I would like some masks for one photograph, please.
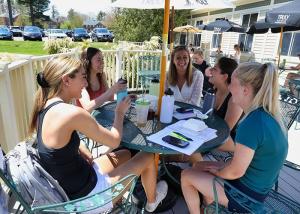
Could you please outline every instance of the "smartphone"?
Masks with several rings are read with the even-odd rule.
[[[184,148],[188,146],[189,144],[189,142],[185,141],[182,140],[172,136],[168,135],[162,138],[163,141],[175,146],[182,148]]]
[[[180,113],[193,113],[193,109],[192,108],[182,107],[181,108],[177,108],[176,111]]]

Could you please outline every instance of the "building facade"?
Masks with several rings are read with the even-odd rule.
[[[260,59],[277,59],[280,39],[280,33],[277,34],[269,32],[265,34],[258,34],[250,35],[243,33],[226,32],[224,33],[215,33],[212,31],[204,31],[199,34],[190,35],[189,41],[193,41],[194,46],[212,51],[216,49],[219,44],[225,54],[231,54],[234,52],[233,48],[234,44],[239,44],[243,52],[253,52],[257,61]],[[247,28],[253,23],[259,20],[264,19],[267,11],[273,8],[286,4],[289,0],[235,0],[231,1],[237,6],[233,9],[211,10],[193,10],[188,23],[195,26],[202,24],[207,24],[219,18],[225,18],[241,25],[246,28]],[[283,43],[281,53],[281,59],[286,58],[288,62],[299,62],[297,55],[300,51],[300,31],[295,32],[287,32],[283,34]]]

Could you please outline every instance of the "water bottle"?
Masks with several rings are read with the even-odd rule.
[[[213,89],[209,89],[206,94],[205,93],[204,100],[202,110],[202,112],[203,114],[210,110],[211,109],[215,108],[214,107],[215,101],[215,93]],[[211,110],[211,112],[207,115],[211,115],[213,111]]]
[[[125,90],[118,91],[117,94],[117,103],[121,102],[125,96],[126,97],[128,94],[128,93],[127,89],[123,89]],[[120,78],[118,81],[118,83],[125,84],[127,84],[127,80],[125,79]]]
[[[160,117],[160,122],[165,123],[171,123],[172,121],[174,106],[174,104],[175,100],[173,91],[169,88],[165,91],[163,98],[162,96],[162,101]]]
[[[152,95],[157,96],[158,98],[159,94],[160,84],[159,79],[155,78],[151,80],[151,83],[149,89],[149,94]]]

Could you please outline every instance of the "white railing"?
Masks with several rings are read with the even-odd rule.
[[[2,149],[6,152],[10,150],[19,142],[27,138],[31,111],[33,106],[34,95],[37,88],[36,81],[36,74],[41,71],[45,65],[51,58],[63,55],[68,55],[76,57],[80,57],[78,52],[72,52],[70,53],[41,56],[27,56],[23,59],[16,60],[10,63],[0,63],[0,142]],[[126,77],[128,81],[128,90],[135,90],[139,88],[139,84],[138,73],[140,68],[139,57],[145,55],[155,55],[160,56],[161,51],[155,51],[125,50],[120,49],[116,50],[103,50],[104,60],[105,65],[104,70],[110,87],[116,80],[122,76]]]

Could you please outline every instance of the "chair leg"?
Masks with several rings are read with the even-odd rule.
[[[278,179],[275,184],[275,191],[278,192],[278,181],[279,183]]]

